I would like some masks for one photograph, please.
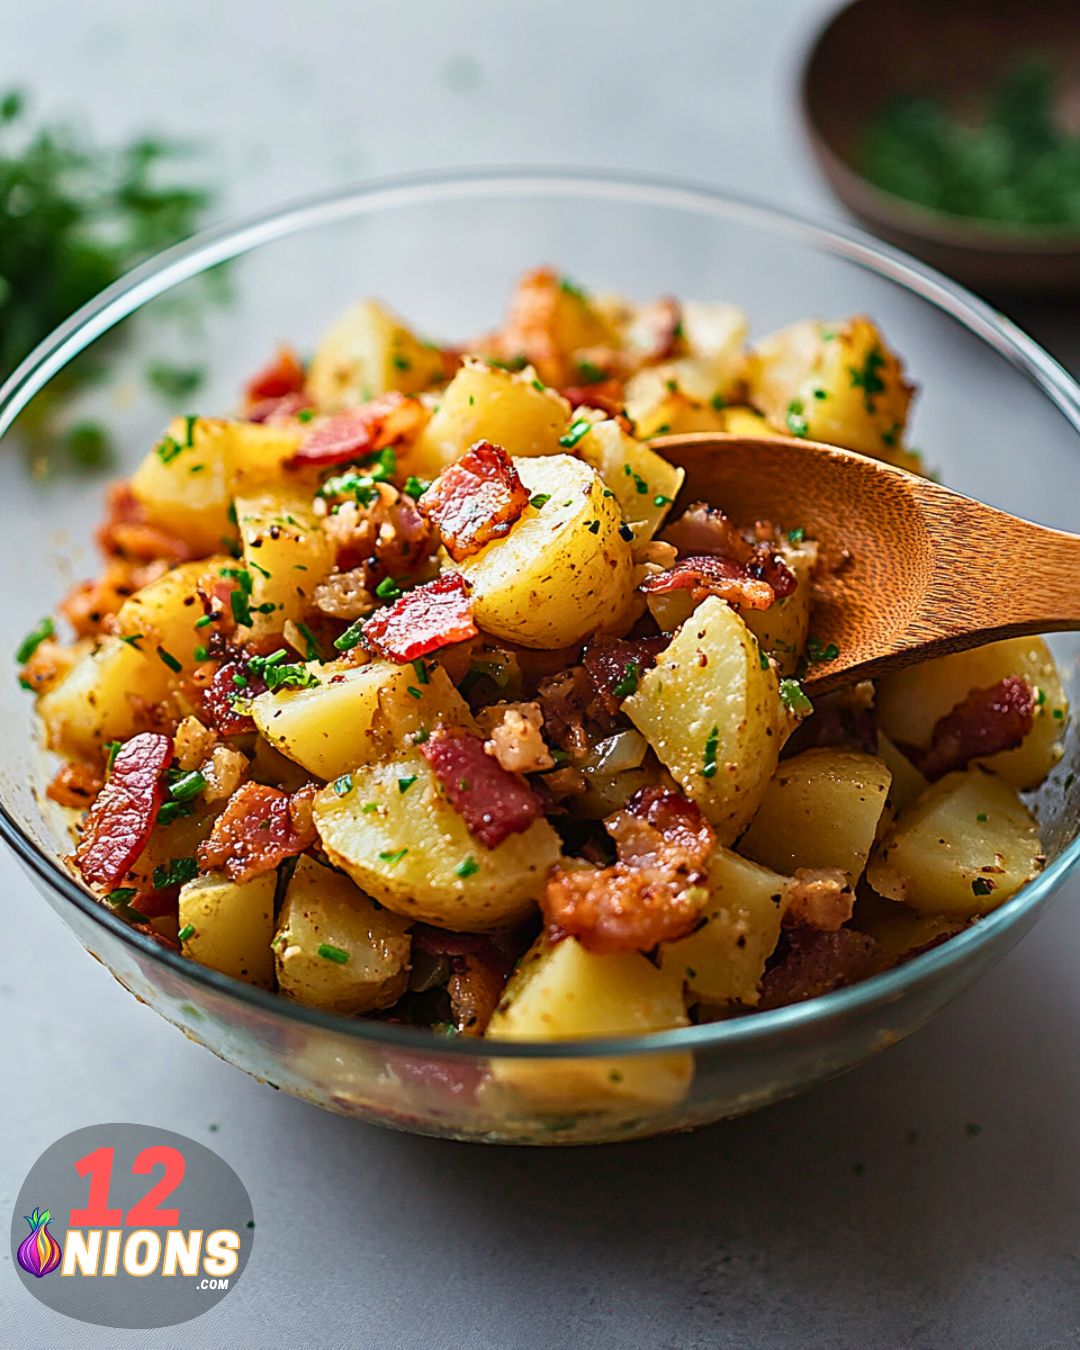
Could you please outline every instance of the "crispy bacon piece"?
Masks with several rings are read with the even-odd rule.
[[[283,395],[279,397],[262,400],[249,406],[247,410],[247,420],[254,423],[277,424],[289,422],[305,409],[310,409],[312,401],[308,395],[301,391]]]
[[[420,500],[419,510],[438,530],[443,543],[453,560],[457,563],[478,552],[491,541],[505,537],[529,504],[529,493],[522,483],[510,457],[503,448],[486,441],[478,441],[454,464],[445,469]]]
[[[588,755],[594,740],[612,730],[617,723],[583,666],[575,665],[542,680],[538,686],[537,699],[542,710],[546,737],[574,757]]]
[[[511,834],[525,831],[542,814],[539,799],[526,781],[502,768],[495,758],[486,753],[483,738],[469,732],[444,727],[438,729],[420,746],[421,752],[432,768],[450,802],[462,817],[470,833],[487,847],[494,848]]]
[[[540,905],[552,940],[573,936],[592,952],[649,951],[659,943],[687,935],[699,920],[706,898],[704,869],[715,842],[715,834],[696,806],[680,793],[657,787],[639,790],[624,809],[604,823],[616,844],[618,859],[614,865],[600,870],[571,871],[555,868]]]
[[[775,591],[767,582],[750,574],[746,565],[731,560],[710,555],[681,557],[671,569],[645,578],[639,588],[643,593],[661,594],[679,590],[689,590],[695,602],[711,595],[717,595],[731,604],[757,610],[769,608],[775,600]]]
[[[1016,747],[1032,729],[1035,709],[1035,691],[1023,677],[1012,675],[992,686],[975,690],[936,722],[929,749],[920,757],[919,768],[931,780],[965,766],[974,758],[981,758]]]
[[[280,345],[274,358],[248,381],[245,390],[246,398],[249,405],[268,400],[277,400],[303,392],[305,381],[305,370],[293,349],[286,345]]]
[[[636,676],[655,665],[656,657],[669,643],[669,637],[628,639],[600,636],[588,643],[583,652],[583,665],[604,708],[612,715],[619,713],[623,697],[634,690],[625,687],[629,680],[636,688]],[[621,687],[624,691],[616,694]]]
[[[614,377],[588,385],[572,385],[563,388],[559,391],[575,410],[582,407],[594,408],[621,422],[629,434],[631,426],[625,412],[625,395],[622,382]]]
[[[302,468],[316,465],[325,466],[345,463],[379,451],[417,432],[423,424],[427,415],[422,403],[397,391],[390,391],[356,408],[339,413],[311,429],[295,454],[286,463],[286,468]]]
[[[241,883],[274,868],[286,858],[302,853],[315,842],[316,835],[310,812],[310,801],[315,788],[305,788],[291,795],[266,785],[248,782],[235,792],[214,824],[211,834],[199,847],[198,860],[201,871],[224,870],[231,880]]]
[[[417,587],[371,617],[364,627],[364,643],[375,653],[400,664],[416,659],[442,647],[474,637],[478,631],[473,620],[466,581],[459,573],[445,573],[432,582]]]
[[[46,789],[46,797],[64,807],[81,808],[88,806],[100,792],[104,782],[100,767],[80,761],[75,761],[61,766]]]
[[[129,903],[129,907],[147,918],[161,917],[168,914],[176,914],[178,906],[179,886],[170,886],[164,888],[140,891]]]
[[[189,545],[182,539],[159,526],[149,523],[144,506],[136,499],[127,481],[110,484],[106,494],[106,518],[96,534],[99,547],[106,556],[117,556],[135,560],[150,561],[161,559],[171,562],[189,561],[193,555]]]
[[[512,296],[506,326],[496,337],[497,352],[505,359],[523,358],[533,365],[544,382],[557,387],[564,383],[567,373],[556,335],[560,282],[550,268],[541,267],[530,271],[521,278]]]
[[[265,691],[265,683],[253,676],[241,652],[233,658],[225,661],[217,667],[202,694],[202,713],[215,731],[224,736],[239,735],[254,731],[255,725],[251,717],[237,708],[237,700],[247,700]],[[238,678],[248,682],[244,685],[236,684]]]
[[[767,1010],[817,997],[862,980],[884,969],[886,961],[879,943],[873,937],[849,928],[841,928],[833,933],[804,928],[785,929],[782,939],[780,959],[763,976],[758,1010]]]
[[[129,739],[116,754],[110,776],[88,812],[83,832],[75,853],[75,861],[86,884],[105,889],[116,887],[143,850],[153,829],[163,795],[162,776],[172,757],[172,739],[159,733],[143,732]]]
[[[661,538],[675,547],[681,555],[711,555],[746,564],[754,560],[754,549],[724,512],[703,502],[694,502],[664,530]]]
[[[98,579],[79,582],[68,592],[59,607],[79,636],[93,635],[103,630],[109,617],[119,611],[125,600],[164,572],[168,565],[164,559],[143,563],[136,563],[117,557],[111,557],[107,560],[104,572]]]

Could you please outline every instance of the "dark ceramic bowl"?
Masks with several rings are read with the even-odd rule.
[[[858,143],[865,126],[893,97],[913,91],[930,94],[958,113],[970,108],[1023,58],[1035,56],[1047,63],[1056,76],[1063,116],[1074,126],[1080,119],[1080,2],[1066,0],[856,0],[831,20],[810,48],[801,75],[801,102],[811,145],[826,180],[843,203],[874,232],[979,291],[992,294],[1080,292],[1080,228],[1011,228],[931,211],[881,189],[864,178],[857,166]]]

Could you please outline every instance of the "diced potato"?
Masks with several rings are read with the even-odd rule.
[[[545,819],[538,819],[524,832],[511,834],[493,850],[481,844],[469,832],[463,818],[444,796],[434,774],[419,752],[407,751],[381,763],[358,767],[352,774],[353,786],[345,792],[326,787],[315,801],[315,824],[329,859],[349,874],[358,885],[386,907],[408,918],[459,931],[484,931],[520,920],[544,889],[548,872],[559,856],[559,839]]]
[[[945,775],[899,816],[879,844],[867,870],[867,878],[878,894],[907,904],[923,913],[965,916],[987,913],[1000,905],[1040,872],[1044,862],[1037,824],[1009,784],[985,770],[977,768]]]
[[[390,1006],[400,998],[407,986],[411,947],[407,920],[377,905],[345,876],[327,869],[306,856],[299,859],[286,891],[273,941],[279,991],[306,1005],[344,1014],[359,1014]]]
[[[149,452],[131,480],[132,492],[144,507],[151,522],[165,528],[185,540],[196,553],[209,553],[220,548],[223,540],[234,539],[236,531],[230,516],[230,501],[236,493],[269,485],[280,479],[285,461],[296,452],[302,434],[294,428],[219,419],[181,417],[173,420],[161,441]]]
[[[587,950],[571,937],[552,945],[541,937],[520,962],[485,1033],[487,1040],[532,1040],[554,1042],[594,1036],[634,1035],[687,1025],[681,975],[659,970],[639,953],[597,955]],[[694,1062],[689,1052],[653,1056],[532,1062],[522,1059],[491,1059],[493,1080],[550,1106],[587,1107],[625,1099],[655,1106],[681,1101],[690,1084]]]
[[[149,451],[129,482],[132,492],[145,509],[148,519],[186,541],[195,553],[208,554],[221,548],[222,542],[236,536],[229,514],[230,497],[226,456],[230,425],[223,421],[182,417],[173,419],[161,441]]]
[[[621,536],[622,518],[615,498],[606,497],[603,481],[590,466],[566,454],[515,460],[515,466],[531,496],[546,495],[543,505],[528,507],[505,538],[491,542],[460,566],[471,588],[476,623],[491,635],[531,648],[560,648],[580,641],[626,608],[632,593],[632,561],[629,543]]]
[[[424,670],[429,683],[421,682],[413,666],[374,660],[357,668],[311,663],[307,669],[320,680],[320,685],[298,689],[281,689],[261,694],[251,702],[251,713],[260,732],[272,745],[315,775],[328,781],[391,752],[407,732],[448,720],[459,726],[469,710],[439,666]],[[398,714],[391,720],[386,713],[388,705]],[[460,715],[448,718],[447,711],[460,709]],[[416,689],[419,699],[408,692]]]
[[[739,844],[740,853],[787,876],[799,869],[838,869],[846,873],[852,886],[861,877],[877,833],[879,822],[886,805],[892,774],[877,756],[843,749],[813,748],[781,762],[763,797],[760,807]]]
[[[722,430],[729,434],[746,437],[761,438],[777,437],[779,434],[762,414],[750,408],[741,406],[730,406],[724,410]]]
[[[403,322],[374,300],[365,300],[348,309],[327,331],[310,364],[306,385],[321,410],[331,412],[366,402],[379,394],[392,390],[415,394],[443,379],[442,357],[438,349],[419,340]]]
[[[616,343],[616,334],[610,326],[602,306],[567,278],[557,276],[551,269],[540,267],[521,276],[511,298],[507,321],[497,338],[498,355],[509,360],[524,358],[536,366],[539,375],[546,383],[561,386],[574,382],[579,373],[581,360],[589,358],[596,348],[608,349]]]
[[[877,753],[891,773],[892,781],[889,793],[889,805],[897,811],[905,809],[927,788],[928,780],[880,729],[877,734]]]
[[[705,302],[688,300],[682,302],[680,308],[681,325],[686,343],[691,356],[712,366],[721,383],[714,384],[710,392],[723,392],[741,377],[745,360],[744,349],[749,330],[747,314],[736,306],[721,302]]]
[[[154,706],[166,697],[172,674],[155,654],[146,654],[111,635],[80,658],[64,678],[40,697],[37,707],[45,728],[47,747],[69,758],[93,760],[107,741],[127,739],[140,729],[140,712],[135,699]]]
[[[777,764],[784,726],[776,675],[770,663],[763,661],[757,642],[740,618],[720,597],[707,597],[641,679],[637,691],[623,702],[624,712],[645,735],[659,759],[712,823],[721,844],[731,844],[757,811]]]
[[[762,649],[776,661],[780,674],[786,676],[794,674],[809,633],[812,598],[812,575],[817,559],[817,544],[811,540],[798,545],[782,544],[778,553],[796,577],[797,587],[790,595],[776,601],[767,610],[744,610],[741,617],[757,638]]]
[[[775,949],[780,936],[781,922],[788,902],[787,885],[789,879],[723,848],[717,848],[710,859],[707,884],[709,898],[703,913],[706,921],[687,938],[661,944],[659,951],[661,969],[683,979],[694,1000],[718,1006],[735,1000],[746,1006],[755,1006],[759,999],[759,987],[767,959]]]
[[[286,619],[301,619],[317,586],[333,569],[336,553],[335,545],[322,529],[312,509],[310,497],[287,487],[236,498],[235,503],[243,553],[243,567],[251,577],[250,606],[253,620],[250,631],[254,636],[280,631]]]
[[[116,616],[119,635],[134,640],[148,657],[156,657],[159,647],[189,672],[196,665],[195,650],[206,642],[205,631],[194,626],[205,615],[199,592],[211,593],[223,567],[235,566],[235,560],[226,554],[198,561],[180,564],[145,586],[124,602]]]
[[[1020,745],[980,761],[1018,789],[1025,790],[1039,785],[1061,757],[1068,706],[1054,660],[1042,637],[1028,637],[999,641],[976,649],[927,661],[882,679],[877,686],[877,709],[882,728],[897,742],[921,750],[929,747],[935,725],[973,690],[991,687],[1010,674],[1022,677],[1038,691],[1033,728]]]
[[[475,443],[483,439],[503,447],[512,457],[560,454],[559,438],[566,430],[571,406],[556,390],[540,383],[531,367],[515,373],[476,359],[467,359],[440,397],[438,408],[403,460],[408,470],[423,478],[434,478]]]
[[[681,487],[685,473],[653,450],[626,433],[615,419],[606,418],[596,422],[576,447],[577,455],[598,472],[608,490],[613,492],[624,517],[631,525],[638,540],[651,538],[666,516]]]
[[[748,364],[750,400],[778,430],[789,434],[838,445],[887,459],[900,447],[913,389],[904,380],[901,364],[873,323],[862,315],[828,324],[810,320],[796,323],[762,340],[751,351]]]
[[[644,439],[670,434],[680,434],[698,431],[720,431],[725,430],[724,397],[717,393],[712,402],[706,397],[700,399],[692,397],[683,387],[667,365],[644,368],[628,380],[625,389],[626,410],[634,425],[637,436]]]
[[[270,945],[274,930],[274,898],[276,886],[276,872],[266,872],[244,883],[236,883],[219,874],[206,874],[185,884],[181,889],[179,899],[180,933],[189,928],[195,930],[181,943],[184,954],[205,966],[262,988],[272,988],[274,973],[273,955]]]
[[[854,929],[868,934],[878,942],[887,961],[897,961],[916,951],[962,930],[966,926],[967,918],[919,913],[906,905],[898,904],[867,891],[859,897],[851,924]]]

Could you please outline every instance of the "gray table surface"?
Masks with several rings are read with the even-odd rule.
[[[1080,1113],[1080,1062],[1071,1049],[1080,1014],[1074,950],[1080,945],[1080,885],[1066,889],[1036,931],[979,986],[917,1036],[851,1075],[763,1114],[687,1136],[599,1150],[525,1151],[457,1146],[354,1125],[267,1090],[181,1038],[86,957],[5,856],[0,859],[6,918],[0,952],[0,1209],[7,1213],[29,1164],[54,1138],[93,1121],[134,1120],[167,1126],[213,1145],[238,1169],[252,1193],[259,1230],[252,1260],[236,1292],[199,1321],[157,1334],[84,1328],[43,1310],[17,1286],[6,1252],[0,1272],[0,1347],[105,1347],[509,1347],[564,1346],[1052,1347],[1080,1344],[1080,1191],[1074,1111]],[[231,212],[354,176],[455,163],[557,161],[670,171],[834,214],[807,161],[790,92],[797,56],[828,0],[512,4],[473,0],[444,5],[307,0],[303,6],[200,0],[169,8],[136,0],[37,0],[34,6],[3,0],[0,83],[25,82],[49,109],[83,111],[110,136],[151,124],[211,141]],[[1080,366],[1073,316],[1049,307],[1019,315],[1067,363]]]

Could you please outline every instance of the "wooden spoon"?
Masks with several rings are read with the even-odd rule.
[[[803,685],[816,695],[863,678],[880,676],[926,658],[975,647],[993,640],[1058,630],[1080,629],[1080,536],[1024,521],[925,479],[854,452],[798,438],[754,439],[715,432],[661,437],[652,443],[664,457],[687,471],[674,512],[694,501],[705,501],[724,510],[740,526],[766,518],[789,530],[800,526],[829,556],[848,554],[848,562],[825,582],[815,600],[813,634],[840,649],[834,660],[814,664]]]

